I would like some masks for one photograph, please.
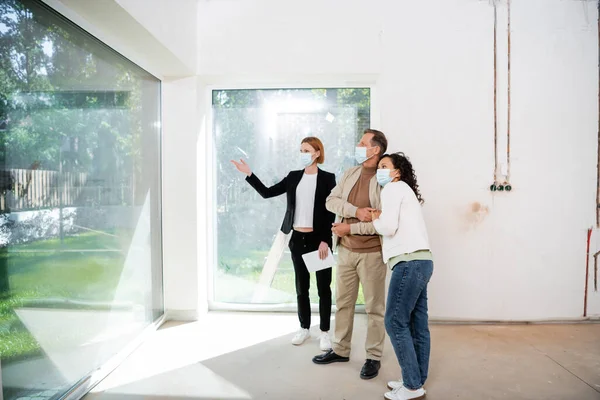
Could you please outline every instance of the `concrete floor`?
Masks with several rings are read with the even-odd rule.
[[[312,340],[299,347],[291,346],[290,340],[297,323],[295,315],[283,314],[276,315],[231,313],[211,313],[196,323],[167,323],[131,356],[110,376],[86,396],[86,400],[177,400],[190,399],[329,400],[382,399],[386,381],[400,377],[400,369],[388,340],[379,377],[370,381],[362,381],[358,375],[363,362],[366,317],[358,314],[353,341],[354,349],[349,363],[320,366],[312,364],[311,357],[319,353],[317,339]],[[600,400],[600,323],[573,325],[432,325],[432,354],[430,376],[426,385],[428,400],[468,399],[490,399]],[[313,327],[315,337],[319,329]]]

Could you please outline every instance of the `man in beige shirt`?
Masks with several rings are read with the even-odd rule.
[[[387,140],[384,134],[378,130],[367,129],[356,149],[356,160],[361,165],[347,170],[327,199],[326,208],[338,216],[338,223],[334,224],[332,231],[337,237],[335,241],[338,246],[338,258],[337,275],[335,335],[332,350],[313,358],[315,364],[326,364],[349,361],[355,309],[360,284],[362,284],[368,321],[366,347],[367,359],[359,375],[364,379],[372,379],[378,375],[385,336],[384,318],[385,310],[385,284],[387,269],[383,261],[381,251],[381,238],[376,232],[371,221],[371,210],[381,210],[380,197],[381,188],[376,179],[377,164],[387,149]]]

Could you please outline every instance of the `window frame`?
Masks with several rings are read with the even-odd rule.
[[[217,191],[215,186],[217,182],[216,174],[217,170],[216,147],[213,135],[213,118],[212,97],[214,91],[229,90],[266,90],[289,89],[342,89],[365,88],[370,89],[370,116],[371,126],[376,129],[381,126],[380,121],[379,107],[377,101],[377,81],[373,76],[367,79],[361,80],[344,79],[338,80],[328,79],[325,83],[318,80],[304,80],[300,82],[290,81],[279,83],[268,83],[264,82],[259,84],[238,83],[226,84],[210,84],[205,86],[205,107],[206,111],[205,128],[205,146],[207,153],[204,166],[206,183],[206,189],[203,194],[198,187],[198,195],[206,196],[206,223],[207,252],[204,259],[198,259],[200,273],[204,273],[206,278],[206,296],[209,311],[274,312],[296,312],[297,306],[293,303],[251,304],[253,303],[230,303],[215,301],[215,282],[218,252],[217,245]],[[356,305],[356,312],[364,313],[364,305]],[[311,304],[312,312],[318,312],[318,304]],[[337,306],[333,305],[331,309],[335,312]],[[206,271],[201,271],[204,264]]]

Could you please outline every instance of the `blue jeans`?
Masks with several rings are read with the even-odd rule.
[[[417,260],[406,262],[400,262],[394,267],[388,293],[385,318],[385,326],[401,368],[404,386],[412,390],[420,389],[427,379],[430,354],[430,333],[428,325],[427,287],[433,272],[433,262],[429,260]]]

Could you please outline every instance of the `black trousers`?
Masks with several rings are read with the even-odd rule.
[[[295,282],[297,297],[297,304],[299,321],[302,328],[309,329],[311,325],[311,311],[309,294],[310,282],[310,274],[306,266],[302,257],[303,254],[318,250],[321,241],[314,233],[304,233],[293,231],[289,244],[290,250],[295,272]],[[330,326],[332,299],[331,285],[332,279],[332,268],[316,271],[317,284],[319,299],[320,327],[321,331],[330,331]]]

